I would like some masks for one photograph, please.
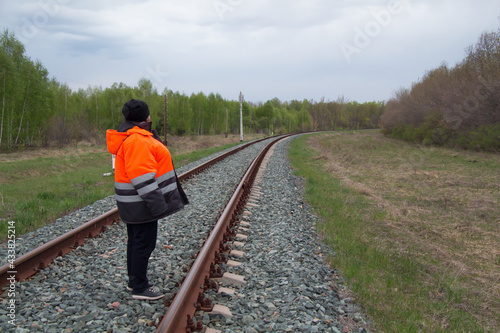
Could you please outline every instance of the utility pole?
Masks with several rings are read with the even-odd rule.
[[[167,100],[168,88],[167,90],[167,94],[164,95],[164,144],[167,145]]]
[[[244,97],[241,91],[240,92],[239,96],[240,106],[240,142],[244,141],[243,140],[243,124],[242,107],[243,99]]]
[[[225,138],[229,137],[228,136],[228,109],[226,106],[226,125]]]

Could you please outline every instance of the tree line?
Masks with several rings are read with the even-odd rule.
[[[451,68],[444,64],[427,72],[419,81],[414,83],[409,89],[403,88],[399,89],[387,103],[385,112],[381,117],[381,127],[384,134],[413,142],[428,144],[453,146],[468,149],[491,151],[500,151],[500,27],[498,31],[488,32],[483,32],[475,45],[469,46],[466,50],[465,58],[455,66]]]
[[[149,79],[141,79],[134,88],[121,83],[115,83],[106,88],[94,87],[72,91],[65,83],[61,83],[50,77],[48,72],[39,61],[33,61],[26,55],[24,46],[13,33],[5,29],[0,37],[0,93],[1,103],[0,126],[0,149],[10,149],[54,145],[63,145],[84,140],[104,142],[105,129],[116,128],[123,119],[121,112],[123,104],[131,98],[142,99],[148,104],[157,133],[177,136],[188,135],[240,134],[240,102],[236,100],[227,100],[217,93],[204,94],[200,92],[189,95],[166,89],[159,93]],[[304,131],[373,128],[379,128],[379,118],[385,107],[383,102],[358,103],[348,101],[343,97],[333,101],[294,100],[283,102],[276,98],[265,102],[254,103],[244,102],[242,106],[244,133],[262,133],[270,135]],[[164,119],[165,97],[167,101],[167,117],[166,128]]]

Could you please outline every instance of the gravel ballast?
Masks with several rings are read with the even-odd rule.
[[[226,306],[231,310],[233,317],[229,319],[205,314],[205,324],[225,332],[365,332],[368,324],[355,303],[343,284],[338,272],[327,264],[324,259],[329,254],[334,255],[321,241],[314,226],[320,221],[302,199],[303,183],[301,179],[293,175],[287,157],[287,143],[292,139],[285,139],[276,146],[263,172],[262,181],[258,184],[260,197],[257,201],[257,206],[247,205],[246,210],[252,214],[241,218],[250,224],[244,232],[248,237],[243,246],[236,249],[244,252],[244,257],[234,257],[229,259],[241,262],[241,266],[226,267],[228,272],[244,276],[246,283],[241,286],[222,286],[237,289],[234,296],[223,295],[214,296],[218,304]]]
[[[286,156],[287,143],[292,139],[287,139],[277,145],[264,173],[260,186],[263,194],[257,207],[251,207],[249,238],[242,249],[245,253],[240,268],[226,268],[232,273],[244,275],[246,283],[237,289],[234,296],[222,294],[212,295],[215,302],[229,307],[234,315],[230,320],[218,315],[198,314],[206,325],[227,332],[363,332],[365,320],[352,298],[339,296],[344,288],[337,272],[325,263],[324,258],[328,252],[316,234],[314,225],[319,221],[302,200],[302,187],[300,179],[292,175]],[[162,301],[135,301],[125,288],[128,281],[126,270],[126,231],[123,222],[109,227],[105,233],[94,239],[87,240],[85,244],[64,257],[56,258],[53,264],[38,274],[31,280],[16,284],[16,327],[8,324],[8,296],[2,295],[0,313],[0,330],[7,332],[154,332],[166,309]],[[242,151],[182,184],[191,202],[184,210],[160,221],[157,245],[149,264],[149,278],[156,288],[166,293],[166,298],[171,298],[192,262],[192,257],[201,247],[205,238],[250,162],[269,140]],[[54,230],[71,229],[70,224],[81,224],[115,207],[114,197],[109,197],[60,219],[43,231],[38,231],[22,236],[18,252],[22,253],[54,237]],[[204,159],[178,169],[179,174],[204,161]]]

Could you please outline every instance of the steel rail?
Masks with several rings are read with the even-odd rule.
[[[192,332],[201,328],[195,326],[192,320],[196,311],[203,307],[199,300],[203,298],[203,294],[207,280],[210,276],[211,266],[219,260],[220,250],[221,246],[224,246],[224,241],[227,237],[226,233],[230,232],[230,226],[235,221],[242,210],[261,163],[270,148],[277,142],[290,135],[287,135],[275,140],[266,146],[254,160],[247,170],[217,222],[214,228],[197,256],[189,272],[172,302],[167,312],[158,326],[157,333],[167,333]]]
[[[118,208],[115,208],[98,217],[32,250],[18,258],[12,263],[8,263],[0,267],[0,291],[15,278],[15,281],[22,281],[30,277],[51,264],[53,260],[59,256],[64,256],[72,250],[83,244],[86,238],[93,238],[105,230],[106,226],[118,222],[119,218]],[[194,168],[189,170],[178,176],[179,180],[183,181],[201,172],[220,161],[252,145],[267,139],[270,137],[249,142],[216,157]]]
[[[204,163],[203,163],[196,167],[178,176],[179,180],[183,181],[203,171],[209,167],[222,160],[248,147],[261,141],[269,139],[269,137],[260,139],[241,145],[234,149],[220,155]]]
[[[113,209],[95,219],[91,220],[72,230],[32,250],[15,260],[13,264],[6,264],[0,268],[0,289],[8,283],[8,279],[13,282],[12,277],[14,276],[16,281],[22,281],[35,274],[42,269],[46,268],[53,260],[59,256],[64,256],[73,249],[83,244],[86,238],[93,238],[105,230],[106,226],[111,224],[118,220],[118,209]]]

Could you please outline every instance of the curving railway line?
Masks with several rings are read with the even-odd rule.
[[[20,257],[15,264],[18,280],[28,279],[19,284],[19,304],[24,307],[18,314],[18,323],[13,332],[194,332],[292,332],[297,331],[360,332],[364,330],[365,320],[353,300],[342,293],[343,286],[336,273],[322,260],[327,251],[314,233],[314,217],[301,201],[300,183],[283,164],[285,159],[287,136],[260,140],[239,147],[179,175],[192,204],[188,208],[159,224],[158,245],[150,261],[150,279],[167,292],[163,302],[140,302],[133,300],[125,290],[126,274],[124,267],[125,234],[115,209],[71,231]],[[0,267],[0,283],[7,282],[9,266]],[[273,166],[271,171],[265,171],[268,163]]]
[[[16,260],[13,265],[7,264],[0,267],[0,289],[10,282],[7,279],[15,273],[16,281],[23,281],[45,268],[51,263],[54,258],[65,255],[73,249],[82,245],[87,238],[93,238],[106,230],[106,226],[118,222],[119,218],[118,209],[116,208],[64,234],[25,254]],[[180,175],[179,180],[184,181],[203,171],[213,165],[249,146],[262,141],[266,139],[260,139],[240,146],[207,161]]]

